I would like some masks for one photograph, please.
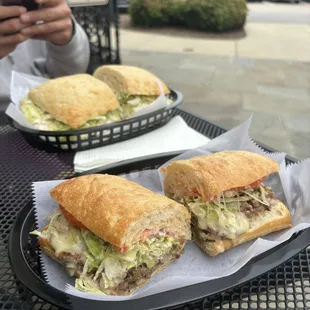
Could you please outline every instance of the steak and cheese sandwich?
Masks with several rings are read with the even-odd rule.
[[[42,232],[36,231],[32,233],[39,235],[39,243],[42,250],[52,258],[64,266],[68,273],[77,278],[75,284],[76,288],[83,291],[116,295],[127,295],[132,293],[151,279],[153,275],[159,272],[166,266],[181,255],[186,241],[191,238],[190,221],[190,215],[185,207],[163,195],[157,194],[133,182],[117,176],[94,174],[75,178],[63,182],[51,190],[50,194],[59,204],[59,209],[51,217],[49,225],[44,228]]]
[[[273,190],[262,183],[269,174],[280,171],[278,163],[264,156],[244,151],[225,151],[208,155],[200,156],[185,160],[178,160],[171,163],[163,171],[165,176],[164,183],[164,189],[167,196],[185,205],[191,213],[193,237],[198,245],[209,255],[215,256],[237,245],[272,232],[291,227],[291,218],[289,210],[282,202],[274,198]]]
[[[78,74],[50,80],[30,90],[27,97],[21,102],[20,107],[21,111],[32,125],[41,130],[59,131],[90,127],[112,122],[119,121],[118,113],[115,112],[119,105],[118,101],[116,96],[109,86],[88,74]]]
[[[143,108],[156,100],[156,98],[162,93],[158,84],[159,82],[162,87],[163,91],[166,96],[167,104],[172,102],[169,98],[170,91],[164,83],[152,73],[144,69],[132,66],[114,65],[106,65],[100,67],[94,72],[94,76],[104,82],[111,87],[117,96],[120,104],[119,112],[122,119],[125,119],[129,117],[135,112]]]

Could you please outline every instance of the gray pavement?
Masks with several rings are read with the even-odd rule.
[[[228,129],[247,119],[253,113],[254,117],[251,132],[253,138],[299,159],[310,157],[310,4],[283,4],[266,2],[249,4],[249,16],[244,31],[219,35],[176,29],[137,29],[131,26],[129,17],[124,14],[121,18],[121,38],[122,62],[126,64],[140,66],[150,70],[167,82],[171,88],[175,88],[183,93],[185,99],[182,109],[208,119]]]
[[[181,53],[171,53],[140,51],[123,51],[122,58],[124,64],[140,66],[152,71],[159,76],[173,88],[180,90],[184,95],[185,99],[182,109],[208,119],[228,129],[239,124],[254,112],[254,117],[251,132],[253,138],[299,159],[310,157],[310,63],[298,61],[283,61],[230,57],[221,57]]]
[[[261,3],[248,3],[248,7],[249,11],[247,20],[248,22],[263,23],[277,23],[300,24],[310,24],[310,3],[302,2],[298,4],[287,2],[282,3],[266,1]]]

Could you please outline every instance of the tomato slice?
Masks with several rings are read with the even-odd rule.
[[[148,238],[153,234],[152,230],[148,229],[144,230],[144,231],[141,236],[141,241],[144,241]]]
[[[125,246],[121,248],[114,246],[115,250],[120,253],[124,253],[128,251],[129,250],[129,246]]]
[[[257,181],[252,183],[252,184],[249,185],[252,187],[257,187],[263,182],[266,180],[266,177],[265,177],[261,178],[261,179]]]
[[[264,180],[265,182],[266,177],[264,177],[250,184],[247,187],[254,187],[252,188],[258,187]],[[246,188],[246,187],[239,187],[234,190],[242,190]]]
[[[59,206],[62,212],[68,221],[71,225],[77,228],[83,229],[87,229],[82,223],[77,220],[67,211],[60,205]]]
[[[252,188],[258,187],[261,183],[265,181],[266,177],[264,177],[252,183],[247,186],[234,188],[230,190],[234,190],[238,191],[243,190],[248,187],[254,187]],[[195,197],[200,196],[197,189],[193,189],[195,190],[189,191],[188,190],[187,195],[190,197]],[[218,197],[214,196],[206,200],[208,201],[212,201],[216,199]]]

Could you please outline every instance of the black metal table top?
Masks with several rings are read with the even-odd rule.
[[[40,309],[45,310],[57,308],[43,301],[33,294],[16,279],[11,271],[7,253],[7,243],[11,226],[17,214],[31,197],[30,183],[34,181],[64,178],[74,175],[73,166],[73,153],[49,153],[32,148],[23,138],[20,133],[9,126],[5,115],[0,112],[0,250],[0,309]],[[310,309],[310,271],[309,267],[310,251],[306,250],[285,264],[245,285],[222,294],[181,307],[179,309],[303,309]],[[182,116],[189,126],[210,138],[214,138],[224,132],[224,130],[206,121],[178,109],[175,113]]]

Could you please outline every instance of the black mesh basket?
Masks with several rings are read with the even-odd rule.
[[[25,127],[10,118],[9,119],[9,123],[15,128],[20,131],[26,140],[33,146],[50,152],[71,151],[80,151],[107,145],[127,140],[141,135],[147,133],[164,125],[173,117],[175,108],[181,104],[183,100],[183,95],[179,92],[171,89],[170,98],[174,101],[169,107],[155,111],[151,113],[130,119],[110,124],[83,129],[66,131],[42,131]]]

